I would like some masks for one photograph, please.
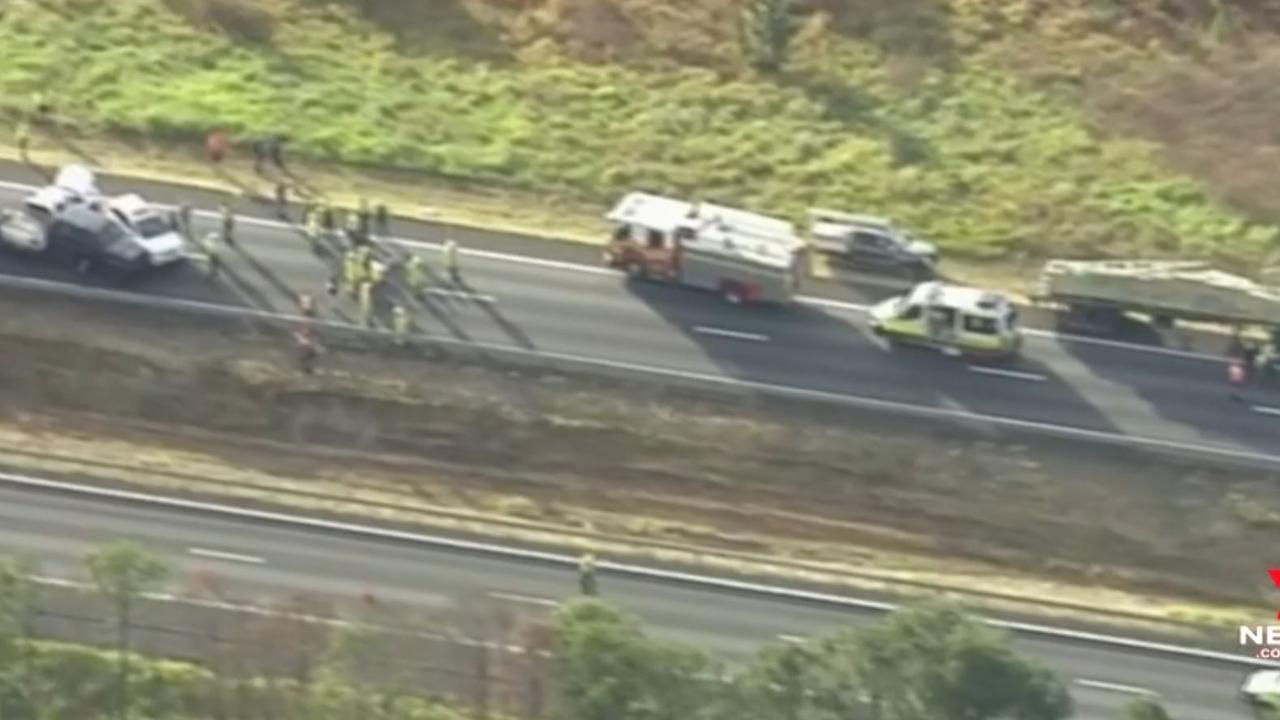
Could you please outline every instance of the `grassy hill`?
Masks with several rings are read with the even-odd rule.
[[[0,10],[0,106],[14,111],[37,88],[47,88],[62,111],[103,132],[140,132],[184,139],[221,125],[244,135],[285,129],[307,155],[412,169],[604,204],[627,189],[647,188],[720,200],[799,218],[812,204],[879,213],[910,224],[957,256],[1023,262],[1049,255],[1185,254],[1215,257],[1237,268],[1255,269],[1276,261],[1280,135],[1270,120],[1280,108],[1278,3],[1225,0],[810,0],[788,69],[774,78],[747,70],[738,51],[737,0],[12,0]]]

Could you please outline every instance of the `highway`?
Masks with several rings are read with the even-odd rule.
[[[473,605],[479,597],[510,605],[524,613],[540,615],[577,589],[571,566],[466,551],[404,539],[396,540],[220,513],[171,507],[7,484],[0,484],[0,549],[39,559],[41,575],[62,580],[86,580],[78,559],[90,548],[113,539],[126,538],[142,543],[172,563],[176,571],[169,592],[182,595],[195,573],[213,574],[230,602],[261,602],[301,593],[355,604],[367,592],[383,603],[429,609]],[[603,595],[638,615],[654,635],[695,645],[734,663],[744,662],[761,644],[826,633],[846,624],[864,622],[876,614],[675,582],[622,576],[605,571],[600,578]],[[1077,701],[1079,717],[1096,720],[1119,717],[1120,708],[1140,692],[1158,693],[1177,719],[1223,720],[1248,717],[1234,693],[1248,668],[1239,664],[1176,657],[1042,637],[1018,636],[1018,645],[1062,674]]]
[[[793,308],[738,308],[705,294],[661,285],[627,283],[620,275],[594,265],[474,250],[464,256],[463,282],[457,286],[438,277],[426,302],[410,302],[418,332],[456,341],[475,342],[650,369],[689,379],[800,390],[817,400],[857,399],[944,418],[975,418],[998,426],[1136,444],[1269,464],[1280,463],[1280,397],[1259,392],[1239,402],[1229,398],[1223,365],[1215,356],[1067,338],[1040,331],[1027,338],[1025,358],[1014,365],[984,366],[922,350],[889,350],[869,333],[861,305],[817,298]],[[351,321],[356,313],[350,299],[327,300],[323,289],[337,258],[313,255],[296,229],[277,222],[244,217],[238,228],[239,248],[221,253],[228,271],[216,284],[208,281],[199,262],[158,273],[132,288],[142,294],[296,314],[295,294],[307,291],[322,298],[322,314],[330,320]],[[69,273],[32,260],[2,257],[0,272],[75,282]],[[417,252],[438,265],[437,234],[384,243],[388,256]],[[0,185],[0,204],[15,207],[26,193],[18,183],[35,180],[27,176]],[[214,217],[203,213],[196,219],[200,233],[214,230]],[[107,179],[103,189],[112,193],[134,188]]]

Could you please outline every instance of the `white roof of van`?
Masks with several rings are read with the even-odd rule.
[[[960,309],[977,314],[996,314],[1008,308],[1010,304],[1008,297],[1001,293],[968,286],[955,285],[933,281],[918,284],[908,295],[908,302],[922,304],[939,304]]]
[[[67,165],[60,169],[52,185],[73,192],[82,196],[97,194],[96,178],[93,172],[83,165]]]

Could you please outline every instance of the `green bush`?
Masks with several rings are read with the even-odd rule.
[[[317,682],[303,688],[292,682],[267,683],[258,678],[223,682],[220,686],[208,670],[188,663],[137,657],[132,664],[131,707],[134,718],[209,718],[211,704],[219,693],[232,710],[231,717],[268,717],[281,713],[288,717],[304,717],[310,720],[337,720],[367,716],[370,708],[382,708],[385,720],[462,720],[463,716],[449,705],[420,698],[400,697],[391,702],[379,695],[333,681]],[[93,720],[111,717],[117,674],[114,652],[70,644],[40,642],[32,644],[31,685],[40,690],[42,720]]]

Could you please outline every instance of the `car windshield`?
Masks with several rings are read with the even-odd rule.
[[[145,238],[152,238],[169,233],[173,230],[169,225],[159,218],[155,216],[146,216],[139,220],[135,224],[135,228],[139,235]]]

